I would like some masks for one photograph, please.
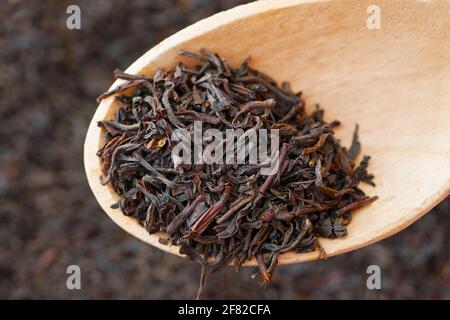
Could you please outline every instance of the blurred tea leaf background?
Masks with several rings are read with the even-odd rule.
[[[88,187],[82,161],[82,147],[88,124],[96,108],[95,98],[112,83],[112,70],[117,67],[124,69],[143,53],[166,37],[202,18],[245,2],[240,1],[172,0],[59,1],[3,0],[0,9],[0,295],[2,299],[173,299],[194,298],[197,289],[200,266],[162,252],[143,243],[124,232],[105,216]],[[237,273],[231,268],[210,278],[204,293],[206,299],[269,299],[388,299],[450,299],[450,247],[449,218],[450,202],[448,198],[422,219],[406,230],[389,239],[363,249],[325,261],[280,267],[271,284],[262,290],[251,276],[255,270],[246,267]],[[82,274],[82,290],[68,290],[66,286],[66,267],[72,264],[80,265]],[[382,290],[368,290],[366,286],[366,268],[372,264],[380,265],[382,273]],[[66,8],[71,4],[80,5],[82,15],[82,30],[66,29]]]

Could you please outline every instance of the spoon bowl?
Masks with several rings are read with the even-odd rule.
[[[159,67],[172,68],[180,59],[189,66],[193,61],[177,56],[180,50],[198,51],[201,47],[219,53],[231,65],[236,66],[250,55],[252,59],[251,66],[268,74],[278,81],[289,81],[294,91],[302,90],[309,112],[317,102],[324,108],[326,120],[340,119],[343,123],[335,132],[344,145],[349,146],[354,128],[358,122],[363,153],[372,156],[369,169],[375,176],[376,187],[361,185],[367,195],[379,195],[378,201],[355,212],[352,222],[348,227],[348,236],[335,240],[319,239],[329,257],[363,247],[390,236],[405,228],[429,211],[450,193],[450,3],[445,1],[421,2],[377,1],[378,9],[371,7],[371,2],[361,1],[330,2],[318,1],[290,0],[285,1],[260,1],[225,11],[196,23],[168,38],[147,52],[129,67],[125,72],[152,76]],[[111,96],[100,103],[89,127],[84,148],[84,161],[89,184],[102,208],[114,222],[137,238],[170,253],[178,255],[179,247],[161,244],[158,240],[161,234],[150,235],[137,221],[109,207],[120,198],[110,186],[105,187],[100,184],[101,167],[96,152],[104,143],[103,132],[97,125],[98,121],[113,118],[120,104]],[[303,254],[288,252],[279,257],[279,264],[295,263],[317,259],[318,252]],[[379,13],[380,29],[371,27],[368,18]],[[117,86],[123,81],[118,80],[111,87]],[[245,265],[255,265],[254,259]]]

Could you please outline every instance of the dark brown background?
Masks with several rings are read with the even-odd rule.
[[[213,13],[237,5],[239,1],[166,0],[130,1],[3,1],[0,11],[0,298],[88,299],[111,298],[142,299],[194,298],[196,292],[200,268],[195,264],[164,253],[143,243],[127,234],[104,215],[87,185],[82,162],[82,146],[88,123],[96,108],[95,97],[110,85],[114,67],[125,68],[148,49],[179,29]],[[403,232],[380,243],[327,261],[280,267],[271,284],[262,290],[250,276],[255,270],[247,268],[236,274],[231,268],[210,278],[204,298],[319,299],[414,298],[450,299],[449,213],[450,203],[448,198],[425,217]],[[82,11],[82,31],[69,31],[65,24],[67,5],[78,3]],[[371,264],[380,265],[382,272],[382,291],[371,291],[366,288],[366,267]],[[66,287],[66,267],[71,264],[80,265],[82,272],[82,290],[69,291]]]

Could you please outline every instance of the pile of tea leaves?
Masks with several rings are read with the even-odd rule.
[[[101,95],[98,101],[113,94],[122,104],[113,120],[105,120],[98,123],[104,130],[106,142],[97,154],[101,159],[104,185],[110,183],[121,199],[111,206],[133,217],[151,234],[161,231],[168,235],[160,241],[179,245],[181,253],[203,265],[199,296],[207,274],[218,271],[231,263],[238,269],[246,260],[256,259],[263,282],[271,280],[280,254],[291,251],[302,253],[318,250],[320,257],[325,258],[326,254],[320,245],[319,238],[339,238],[347,235],[347,226],[351,221],[353,211],[377,199],[365,195],[358,185],[361,181],[373,185],[373,176],[367,172],[369,157],[365,155],[359,164],[355,162],[361,148],[356,127],[351,146],[347,149],[342,147],[332,130],[339,125],[338,121],[327,123],[324,119],[324,112],[318,105],[312,113],[306,113],[301,93],[292,92],[288,83],[279,85],[268,76],[251,68],[248,59],[235,70],[217,55],[203,49],[200,54],[184,51],[180,53],[186,59],[195,59],[194,68],[179,62],[173,70],[160,69],[151,77],[127,74],[118,70],[114,72],[115,78],[125,80],[121,85]],[[268,164],[241,163],[227,164],[191,164],[174,161],[172,150],[178,144],[170,139],[175,129],[183,129],[194,135],[194,121],[200,121],[203,129],[216,128],[225,134],[226,129],[277,129],[279,134],[279,166],[272,175],[262,175],[260,169]],[[210,141],[200,141],[205,148]]]

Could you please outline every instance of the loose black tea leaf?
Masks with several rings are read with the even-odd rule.
[[[301,93],[293,93],[286,82],[280,87],[268,76],[249,67],[249,59],[236,69],[230,67],[218,55],[202,49],[200,54],[183,51],[180,55],[197,60],[198,64],[190,68],[180,62],[173,70],[158,70],[153,77],[127,74],[118,70],[114,72],[115,77],[127,81],[116,88],[100,96],[99,100],[112,95],[123,104],[116,114],[115,119],[100,121],[98,125],[104,128],[106,143],[97,153],[102,162],[102,184],[110,183],[122,199],[113,207],[120,208],[125,215],[134,217],[151,233],[162,231],[168,233],[169,241],[180,246],[180,252],[203,265],[199,295],[208,273],[214,272],[233,262],[237,269],[245,262],[255,257],[264,283],[271,279],[280,254],[290,251],[301,253],[318,250],[322,258],[327,256],[319,242],[319,237],[336,238],[347,236],[347,226],[351,221],[352,211],[374,201],[377,197],[367,197],[357,184],[362,181],[373,185],[373,176],[366,171],[370,157],[365,156],[358,166],[354,162],[361,148],[356,127],[351,147],[347,151],[335,137],[333,130],[340,122],[325,123],[323,111],[318,105],[312,114],[307,114]],[[241,161],[229,163],[175,161],[172,153],[178,142],[171,138],[176,129],[184,129],[193,140],[188,144],[202,147],[206,151],[217,137],[209,136],[199,142],[195,134],[195,122],[200,122],[203,131],[213,128],[219,130],[219,136],[225,138],[218,145],[229,151],[227,143],[234,139],[226,138],[226,129],[264,129],[279,133],[278,167],[269,176],[260,173],[267,164],[250,162],[250,153],[245,153]],[[238,148],[231,148],[233,159],[238,158]],[[213,153],[201,156],[205,159],[213,157]],[[131,94],[123,95],[131,89],[135,89]],[[251,139],[249,135],[237,139]]]

